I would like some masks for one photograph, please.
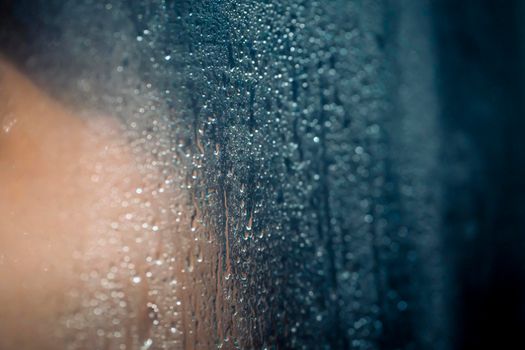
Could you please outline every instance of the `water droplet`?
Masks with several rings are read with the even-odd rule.
[[[150,338],[148,338],[144,343],[141,348],[141,350],[146,350],[150,349],[153,344],[153,340]]]

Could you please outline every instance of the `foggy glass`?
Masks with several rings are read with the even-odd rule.
[[[439,336],[445,315],[438,215],[440,184],[436,181],[439,126],[436,117],[432,48],[429,42],[428,4],[407,1],[386,5],[379,1],[304,2],[300,1],[242,2],[189,1],[136,3],[70,2],[44,3],[30,11],[50,11],[46,24],[58,30],[36,35],[40,43],[25,64],[36,80],[52,86],[57,96],[76,108],[121,116],[128,129],[128,135],[145,168],[159,168],[158,188],[147,191],[169,190],[170,200],[161,205],[162,222],[144,222],[144,243],[151,251],[144,262],[147,276],[130,275],[135,283],[148,282],[148,307],[151,327],[142,348],[327,348],[375,349],[386,343],[393,349],[411,346],[439,348],[447,342]],[[81,310],[77,316],[77,334],[96,332],[97,320],[84,315],[93,310]],[[106,311],[120,307],[111,303],[113,287],[106,287]],[[109,333],[99,333],[99,344],[118,344]],[[114,331],[133,338],[133,329],[121,330],[116,325]],[[82,348],[84,339],[78,336],[69,346]],[[172,271],[183,267],[180,278]]]
[[[142,263],[136,269],[119,263],[85,275],[87,290],[79,292],[83,307],[62,320],[60,336],[67,349],[415,349],[450,349],[452,336],[450,297],[454,297],[446,246],[455,229],[464,232],[475,226],[470,218],[454,221],[469,227],[459,229],[443,218],[455,189],[470,181],[478,158],[461,159],[476,147],[466,132],[448,133],[456,127],[453,111],[448,119],[439,116],[450,107],[443,102],[436,68],[440,62],[430,1],[312,1],[290,0],[248,1],[82,1],[20,1],[17,7],[22,21],[37,21],[26,35],[32,40],[25,46],[12,44],[17,57],[27,57],[20,65],[55,97],[81,113],[118,116],[126,128],[125,134],[152,185],[137,189],[134,203],[143,215],[130,221],[144,250],[135,253]],[[126,322],[143,306],[123,306],[124,292],[118,284],[106,283],[108,271],[146,288],[147,329]],[[109,312],[115,320],[108,329],[104,320]],[[83,257],[87,266],[98,257]],[[458,182],[442,181],[445,175]],[[140,197],[147,192],[153,200]],[[49,29],[39,31],[38,23]]]

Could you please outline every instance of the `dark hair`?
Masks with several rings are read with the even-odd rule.
[[[0,27],[0,52],[14,64],[20,67],[24,67],[31,56],[37,54],[39,50],[45,49],[43,43],[51,43],[56,40],[60,33],[60,29],[56,22],[54,24],[61,7],[61,2],[56,0],[46,1],[14,0],[2,0],[0,3],[0,12],[1,16]]]
[[[137,54],[130,38],[135,36],[128,6],[123,2],[114,5],[113,11],[108,11],[109,7],[105,3],[88,0],[69,1],[53,0],[22,0],[18,1],[2,0],[1,5],[2,19],[0,23],[0,53],[49,93],[63,102],[80,106],[95,106],[103,109],[102,96],[114,94],[115,87],[107,82],[111,79],[115,82],[114,71],[119,64],[126,64],[131,61],[128,57],[133,56],[133,64],[138,62],[145,56]],[[112,35],[120,31],[122,35],[117,38]],[[126,50],[121,48],[126,45]]]

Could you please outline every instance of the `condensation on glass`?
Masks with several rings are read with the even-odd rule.
[[[126,199],[139,213],[109,224],[108,239],[96,243],[120,245],[119,261],[84,272],[85,288],[74,292],[83,307],[63,317],[61,336],[69,349],[101,348],[114,349],[441,349],[445,347],[444,267],[439,233],[440,187],[438,180],[439,128],[437,118],[427,1],[228,1],[157,1],[137,2],[115,1],[64,1],[54,7],[53,21],[62,31],[27,62],[37,78],[50,80],[63,100],[85,112],[120,116],[146,182]],[[135,233],[131,245],[123,243],[114,229],[123,225]],[[141,304],[127,305],[127,293],[142,293]],[[93,247],[93,256],[81,256],[90,267],[101,247]],[[67,79],[60,80],[58,71],[68,71]],[[147,321],[136,322],[145,308]],[[123,288],[122,279],[137,288]]]

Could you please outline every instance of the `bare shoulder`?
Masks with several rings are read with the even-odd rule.
[[[138,316],[122,318],[141,327],[144,287],[132,284],[132,278],[141,274],[140,262],[145,260],[147,250],[140,246],[143,223],[152,216],[150,208],[143,204],[149,200],[144,195],[144,180],[121,123],[116,119],[109,117],[80,118],[47,96],[23,76],[10,68],[4,68],[0,114],[0,184],[0,276],[4,282],[0,287],[0,302],[3,306],[0,322],[11,326],[0,330],[0,348],[33,348],[37,343],[41,349],[54,348],[53,334],[65,319],[81,320],[96,327],[110,327],[111,320],[94,312],[93,307],[81,308],[81,302],[104,290],[101,277],[110,275],[126,292],[124,301],[129,311]],[[124,262],[133,267],[112,272],[112,267],[120,265]],[[5,337],[6,334],[31,334],[35,337]],[[9,339],[12,343],[4,344],[2,339]]]

